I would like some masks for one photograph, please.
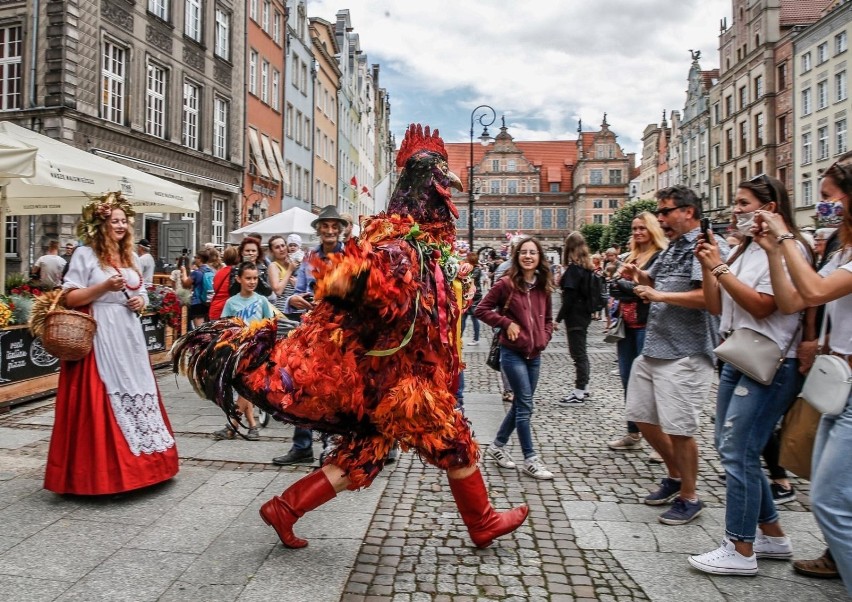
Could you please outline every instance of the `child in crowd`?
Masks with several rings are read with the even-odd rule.
[[[236,279],[240,286],[240,292],[228,299],[221,314],[223,318],[228,317],[238,317],[248,324],[273,317],[274,309],[267,299],[256,292],[259,279],[259,273],[256,263],[244,260],[237,268]],[[252,404],[240,395],[237,404],[239,409],[246,418],[249,427],[246,439],[253,441],[260,440]],[[215,439],[234,439],[236,432],[236,425],[231,423],[213,434]]]

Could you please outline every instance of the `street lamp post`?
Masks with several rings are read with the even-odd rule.
[[[483,131],[479,138],[483,146],[487,146],[491,138],[486,127],[493,124],[496,118],[496,113],[494,109],[488,105],[483,104],[475,108],[471,113],[470,140],[470,153],[469,176],[468,186],[469,188],[468,211],[468,241],[470,251],[473,251],[474,245],[474,132],[474,126],[477,122],[483,127]]]

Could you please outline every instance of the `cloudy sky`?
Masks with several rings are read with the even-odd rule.
[[[399,143],[406,124],[416,121],[438,127],[446,141],[469,141],[471,110],[479,104],[489,104],[505,118],[510,134],[519,140],[575,139],[578,117],[587,131],[598,126],[605,111],[610,125],[628,151],[640,150],[642,131],[648,123],[659,122],[663,110],[682,109],[685,100],[686,78],[691,62],[689,49],[702,51],[702,69],[718,68],[718,39],[720,18],[730,18],[731,0],[490,0],[348,0],[344,3],[321,0],[308,0],[308,13],[334,23],[337,9],[349,8],[353,27],[370,64],[381,64],[380,85],[390,93],[392,128]]]

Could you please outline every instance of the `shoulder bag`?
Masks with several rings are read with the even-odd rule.
[[[499,343],[501,328],[494,328],[491,343],[486,361],[487,366],[497,371],[500,371],[500,343]],[[514,293],[514,287],[513,286],[510,294],[500,312],[501,315],[505,314],[507,308],[511,300]]]
[[[732,331],[719,346],[714,349],[716,356],[723,361],[731,365],[739,371],[761,384],[768,385],[774,380],[775,375],[783,362],[796,337],[798,329],[794,333],[787,347],[782,351],[776,342],[768,337],[749,328],[740,328]]]
[[[836,355],[828,354],[819,354],[816,358],[806,378],[800,396],[819,412],[831,416],[837,416],[843,412],[852,389],[852,370],[847,359]],[[818,349],[822,350],[825,341],[826,327],[829,320],[827,314],[823,320],[818,343]]]
[[[615,319],[614,324],[605,332],[604,341],[608,343],[616,343],[626,337],[626,327],[622,316],[618,315]]]

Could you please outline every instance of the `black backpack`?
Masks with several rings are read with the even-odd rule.
[[[608,285],[603,275],[590,270],[589,284],[586,296],[587,308],[590,313],[594,313],[602,310],[606,308],[609,297]]]

